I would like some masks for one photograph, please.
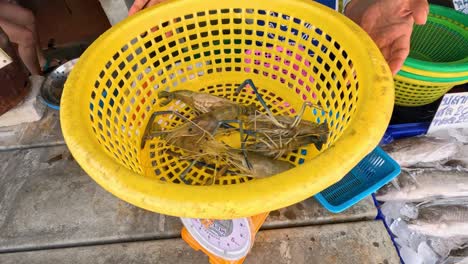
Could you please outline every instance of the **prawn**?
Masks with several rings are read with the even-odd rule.
[[[186,104],[199,113],[206,113],[215,110],[216,108],[235,104],[235,103],[225,98],[212,95],[205,93],[201,93],[188,90],[178,90],[173,92],[165,91],[161,91],[157,94],[159,99],[165,99],[160,102],[160,106],[165,106],[174,100],[179,100]]]
[[[274,175],[295,167],[291,163],[277,159],[284,154],[306,145],[314,144],[319,151],[328,139],[329,129],[326,123],[318,124],[302,119],[305,109],[314,105],[306,101],[297,117],[283,116],[274,116],[257,90],[251,80],[245,80],[236,91],[237,94],[248,84],[252,87],[260,104],[264,107],[266,114],[259,113],[254,104],[246,105],[241,105],[224,98],[212,95],[184,90],[180,90],[172,92],[162,91],[158,94],[159,99],[166,98],[159,104],[163,106],[168,105],[174,99],[180,100],[196,112],[197,116],[191,120],[176,111],[163,111],[155,112],[150,118],[144,133],[141,147],[144,148],[145,141],[154,137],[158,136],[169,144],[182,150],[183,154],[174,154],[185,160],[191,160],[190,165],[181,173],[180,177],[185,183],[185,177],[195,164],[210,166],[215,162],[215,178],[218,174],[217,167],[221,163],[220,175],[226,173],[242,175],[257,178],[262,178]],[[220,142],[215,138],[218,133],[226,131],[225,128],[232,128],[239,131],[241,139],[241,148],[237,149]],[[158,124],[154,124],[154,120],[158,115],[173,114],[186,122],[173,130],[161,130]],[[254,140],[249,140],[249,136],[253,136]],[[233,123],[237,124],[234,128]]]
[[[253,143],[252,148],[248,149],[250,151],[258,151],[264,153],[269,156],[279,157],[288,152],[313,143],[317,149],[321,150],[324,144],[328,141],[329,129],[326,123],[319,124],[304,120],[300,122],[296,122],[296,118],[285,116],[276,116],[277,120],[285,126],[285,128],[277,127],[268,116],[256,116],[247,119],[250,121],[246,123],[246,133],[251,134],[250,131],[254,131],[256,142]]]
[[[212,117],[213,112],[209,112],[192,120],[187,120],[187,123],[173,130],[153,132],[151,136],[159,136],[168,143],[178,148],[183,151],[185,155],[172,153],[170,154],[185,160],[191,160],[190,164],[179,176],[182,181],[186,182],[186,176],[195,164],[201,164],[208,165],[214,162],[221,164],[220,174],[228,171],[239,171],[239,175],[247,176],[255,178],[262,178],[274,175],[294,167],[291,163],[279,160],[275,160],[269,157],[252,152],[245,151],[245,149],[234,149],[215,139],[214,134],[221,123],[216,123]],[[165,114],[169,113],[177,115],[183,119],[187,118],[176,112],[167,111],[159,114]],[[209,120],[211,122],[200,122]]]

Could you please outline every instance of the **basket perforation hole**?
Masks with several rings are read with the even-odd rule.
[[[111,61],[108,61],[105,66],[107,70],[108,69],[110,68],[112,64]]]
[[[111,73],[111,77],[114,79],[116,79],[118,77],[118,73],[117,70],[115,70]]]
[[[319,78],[320,78],[321,81],[325,81],[326,78],[324,74],[322,73],[321,73]]]
[[[129,47],[126,43],[121,49],[121,50],[123,53],[128,50]]]
[[[197,16],[200,17],[202,17],[206,15],[205,11],[199,11],[201,12],[197,12]]]
[[[170,22],[168,21],[166,21],[164,22],[160,25],[164,28],[169,26],[170,24]]]
[[[299,32],[300,31],[296,28],[292,27],[290,29],[291,34],[295,36],[297,36]],[[290,40],[290,43],[295,43],[295,42],[294,40]]]
[[[106,87],[110,88],[112,86],[112,82],[109,78],[106,82]]]
[[[120,53],[118,52],[113,55],[113,59],[114,61],[118,59],[120,57]]]
[[[192,14],[188,14],[184,16],[184,19],[187,20],[193,19],[194,15]]]
[[[159,35],[155,37],[154,40],[156,44],[160,43],[163,39],[162,35]]]
[[[127,71],[124,76],[126,80],[127,78],[127,80],[131,77],[131,73],[128,71]]]
[[[126,58],[127,62],[131,62],[134,58],[134,55],[133,54],[129,54]]]
[[[143,49],[140,47],[138,47],[135,51],[136,54],[139,55],[143,52]]]
[[[313,38],[312,37],[311,43],[313,46],[318,47],[319,43],[319,41],[317,39]]]
[[[188,24],[186,27],[188,31],[189,30],[190,32],[190,30],[194,30],[196,26],[194,23],[190,23],[192,24]],[[205,23],[206,26],[206,22],[202,22]]]
[[[206,27],[207,26],[207,22],[205,21],[200,21],[198,24],[199,27]]]
[[[161,45],[158,49],[161,54],[163,52],[166,51],[166,48],[164,45],[162,47]]]
[[[211,19],[210,21],[210,25],[213,26],[218,25],[219,21],[216,19]]]
[[[343,57],[346,59],[348,58],[348,55],[346,51],[345,50],[341,50],[343,51],[341,52]]]

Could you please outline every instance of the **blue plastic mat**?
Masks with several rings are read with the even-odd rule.
[[[326,209],[334,213],[338,213],[343,211],[355,204],[382,187],[400,174],[401,170],[399,165],[384,151],[379,147],[378,147],[369,154],[356,166],[341,180],[318,194],[314,196]]]

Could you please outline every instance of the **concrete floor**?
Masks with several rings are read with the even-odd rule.
[[[74,161],[63,141],[57,112],[51,110],[38,122],[0,129],[0,218],[0,263],[207,263],[206,256],[189,248],[180,238],[181,221],[177,218],[158,214],[135,207],[111,195],[95,183]],[[300,203],[271,213],[258,236],[254,248],[245,263],[399,263],[397,254],[385,229],[381,222],[373,221],[377,212],[371,199],[367,198],[340,215],[329,213],[312,198]]]
[[[254,246],[246,259],[244,263],[276,263],[280,264],[295,263],[319,263],[323,264],[344,263],[377,263],[381,264],[398,263],[398,257],[391,243],[381,222],[368,221],[362,222],[290,228],[263,231],[258,234]],[[64,263],[137,263],[141,264],[160,263],[208,263],[207,257],[200,252],[193,251],[182,239],[165,239],[141,242],[123,243],[36,251],[30,252],[12,253],[0,255],[0,261],[5,264]]]

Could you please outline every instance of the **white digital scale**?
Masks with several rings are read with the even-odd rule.
[[[182,237],[193,249],[203,251],[209,258],[211,263],[242,263],[253,245],[254,239],[256,234],[268,215],[268,213],[264,213],[253,217],[227,220],[194,219],[192,218],[180,218],[184,226],[182,233]]]

